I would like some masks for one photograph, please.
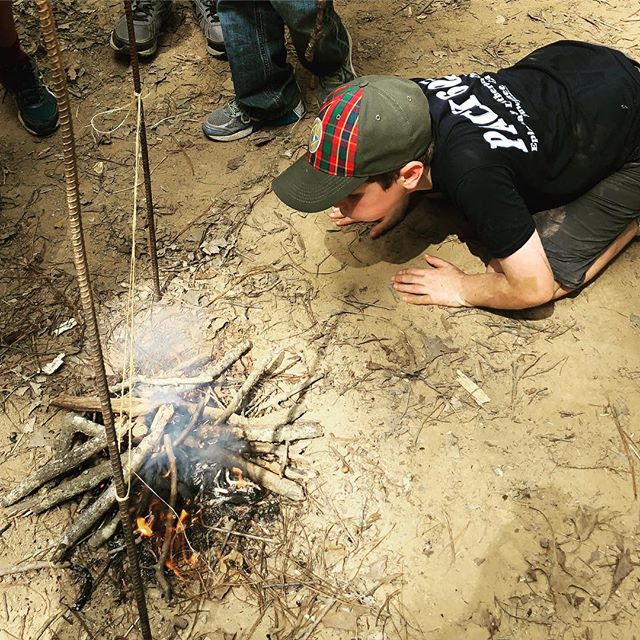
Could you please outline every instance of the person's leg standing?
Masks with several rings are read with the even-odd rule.
[[[314,31],[318,9],[315,0],[271,0],[271,4],[288,28],[299,59],[303,66],[316,75],[324,75],[333,72],[341,66],[348,53],[348,38],[346,30],[334,9],[333,2],[329,1],[324,5],[324,14],[321,32],[314,49],[314,54],[311,61],[307,61],[305,56],[309,42]]]
[[[304,106],[293,73],[293,68],[287,61],[283,20],[275,10],[271,2],[256,1],[219,0],[218,11],[223,31],[226,49],[234,84],[235,98],[228,106],[212,112],[203,125],[203,132],[211,139],[220,141],[235,140],[250,134],[262,124],[283,125],[298,121],[304,113]]]
[[[319,100],[321,104],[328,93],[343,83],[351,81],[355,76],[351,59],[351,42],[350,37],[340,18],[335,11],[332,0],[325,3],[321,31],[313,49],[313,55],[310,61],[305,58],[310,40],[315,30],[316,17],[319,10],[314,0],[272,0],[271,3],[288,28],[299,60],[304,67],[320,78]]]
[[[25,129],[36,136],[47,136],[58,128],[58,112],[56,100],[49,88],[45,85],[37,65],[22,49],[14,22],[12,1],[0,0],[0,83],[14,96],[18,110],[18,119]]]

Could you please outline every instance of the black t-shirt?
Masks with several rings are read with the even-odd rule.
[[[447,76],[436,79],[414,79],[422,88],[429,102],[435,150],[431,167],[434,189],[447,195],[472,223],[480,239],[497,259],[511,255],[525,244],[535,230],[531,213],[562,205],[575,199],[630,160],[640,146],[640,70],[624,54],[606,47],[573,41],[561,41],[539,49],[511,67],[492,73]]]

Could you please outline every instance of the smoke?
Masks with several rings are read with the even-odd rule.
[[[133,379],[143,377],[156,378],[189,376],[197,365],[196,360],[202,364],[213,349],[206,338],[206,329],[211,321],[203,310],[194,307],[169,303],[156,303],[153,307],[142,309],[135,314],[132,328],[121,319],[111,331],[106,350],[106,361],[111,374],[128,381],[131,362],[133,363]],[[165,403],[175,402],[180,394],[189,389],[176,387],[138,384],[136,388],[136,396],[146,398]]]

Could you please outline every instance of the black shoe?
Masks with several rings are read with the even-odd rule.
[[[348,45],[348,50],[347,55],[341,66],[334,72],[328,75],[320,76],[319,80],[319,84],[317,92],[319,105],[322,105],[330,94],[337,88],[342,85],[353,80],[356,76],[352,61],[353,43],[349,31],[346,30]]]
[[[158,39],[163,23],[169,12],[171,0],[132,0],[132,8],[136,47],[140,57],[150,57],[157,51]],[[126,16],[123,15],[118,21],[111,33],[110,46],[119,53],[129,54],[129,42]]]
[[[213,55],[219,57],[224,56],[226,52],[221,24],[216,10],[217,4],[217,0],[192,0],[195,14],[199,24],[207,41],[207,50]]]
[[[14,96],[18,110],[18,118],[23,127],[30,133],[36,136],[42,137],[52,134],[58,127],[58,111],[56,97],[44,83],[39,69],[31,59],[25,57],[24,61],[18,63],[10,68],[3,69],[0,73],[0,79],[8,92]]]

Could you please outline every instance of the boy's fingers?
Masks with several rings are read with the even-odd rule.
[[[419,305],[425,305],[432,304],[431,297],[427,294],[422,295],[404,295],[403,298],[404,301],[410,304]]]
[[[400,283],[396,283],[395,288],[396,290],[404,293],[419,294],[425,295],[426,293],[424,285],[420,284]]]
[[[375,238],[381,235],[394,226],[398,222],[391,217],[385,217],[372,228],[370,232],[370,237]]]
[[[394,277],[397,278],[403,278],[406,276],[417,276],[421,277],[426,273],[428,273],[428,270],[419,268],[410,268],[404,269],[399,271]]]
[[[397,276],[393,281],[397,284],[403,284],[401,283],[411,284],[422,283],[422,275],[416,275],[408,273],[401,276]]]
[[[433,267],[437,268],[450,265],[450,263],[437,257],[428,254],[424,254],[424,258],[427,263]]]

